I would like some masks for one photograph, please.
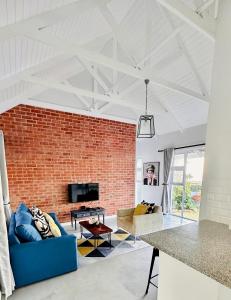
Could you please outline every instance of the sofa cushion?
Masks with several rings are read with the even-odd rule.
[[[134,211],[134,215],[144,215],[147,211],[148,206],[147,208],[147,206],[142,204],[138,204],[135,209]]]
[[[140,203],[142,204],[148,207],[147,208],[146,214],[151,214],[155,212],[155,203],[154,202],[152,203],[145,202],[144,200]]]
[[[59,228],[56,224],[52,217],[48,214],[47,213],[43,213],[50,227],[51,233],[52,231],[53,236],[58,237],[62,236],[61,235],[60,229]]]
[[[40,209],[36,207],[32,207],[30,210],[32,214],[34,222],[36,227],[43,239],[49,238],[54,236],[51,231],[49,224],[46,219],[43,213]]]
[[[67,235],[68,235],[68,234],[64,228],[60,223],[55,213],[54,212],[50,212],[49,214],[53,219],[55,223],[58,227],[60,231],[62,236]]]
[[[17,227],[21,225],[28,224],[32,225],[33,224],[33,220],[32,216],[29,212],[23,211],[18,211],[18,209],[15,215],[15,224],[16,222],[15,226]]]
[[[19,236],[20,241],[25,242],[29,242],[38,241],[42,240],[42,239],[39,233],[33,225],[28,224],[24,224],[17,227],[16,226],[16,231],[18,238]]]
[[[16,211],[16,213],[19,212],[23,211],[24,212],[29,212],[29,210],[27,206],[22,202],[23,203],[20,203]]]
[[[41,240],[41,237],[39,233],[36,229],[32,224],[33,222],[32,217],[30,213],[25,211],[18,211],[15,215],[15,231],[21,242],[26,242],[37,241]]]

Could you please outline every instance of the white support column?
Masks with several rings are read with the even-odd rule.
[[[208,219],[222,223],[231,224],[231,138],[231,125],[230,121],[231,111],[231,86],[230,82],[231,74],[231,13],[231,0],[224,0],[220,2],[220,9],[217,21],[216,43],[212,76],[212,84],[210,106],[208,119],[206,144],[205,163],[203,183],[201,209],[200,212],[200,219]]]

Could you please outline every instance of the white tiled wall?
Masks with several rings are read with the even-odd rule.
[[[231,86],[230,82],[231,74],[231,41],[230,37],[231,19],[231,1],[225,0],[220,2],[219,11],[220,16],[217,20],[216,33],[216,41],[212,79],[209,114],[208,118],[206,148],[203,187],[200,218],[206,218],[227,224],[231,224],[231,124],[230,120],[231,112]]]

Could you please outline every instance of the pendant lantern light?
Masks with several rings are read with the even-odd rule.
[[[148,79],[145,79],[146,91],[146,101],[145,110],[145,114],[140,116],[138,124],[137,134],[137,138],[152,138],[155,134],[154,117],[153,115],[149,115],[147,111],[148,111],[148,107],[147,100],[148,102],[147,95],[147,88],[149,81]]]

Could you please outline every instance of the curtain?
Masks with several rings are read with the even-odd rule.
[[[0,300],[2,294],[5,299],[9,297],[14,289],[14,282],[13,275],[10,263],[8,242],[7,229],[7,222],[9,221],[11,213],[9,201],[8,181],[6,164],[5,155],[4,140],[2,131],[0,131]]]
[[[171,203],[169,185],[170,173],[173,159],[174,155],[174,148],[164,149],[164,177],[163,190],[162,199],[161,203],[162,207],[164,213],[170,213],[171,211]]]
[[[7,224],[9,221],[11,213],[10,204],[10,199],[9,195],[8,182],[7,169],[6,164],[5,153],[4,138],[3,133],[4,132],[0,131],[0,172],[2,184],[2,191],[4,207],[4,208]]]
[[[11,267],[10,262],[7,231],[6,221],[3,202],[2,186],[1,181],[1,176],[0,179],[0,299],[2,294],[5,300],[6,299],[11,295],[14,288],[14,281]]]

